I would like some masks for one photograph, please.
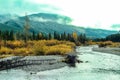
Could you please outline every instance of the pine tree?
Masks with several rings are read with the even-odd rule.
[[[61,40],[61,38],[60,34],[57,34],[57,40]]]
[[[80,34],[78,37],[78,41],[84,44],[85,44],[85,43],[87,40],[86,35],[84,34]]]
[[[52,38],[52,36],[50,32],[48,35],[48,39],[51,40]]]
[[[67,38],[65,39],[70,41],[71,37],[72,36],[68,33],[66,37]]]
[[[66,33],[64,31],[63,37],[65,41],[66,39]]]
[[[55,30],[54,35],[54,39],[57,39],[57,34]]]
[[[35,38],[36,36],[34,30],[32,33],[32,40],[33,40],[37,39]]]
[[[2,31],[0,29],[0,40],[2,40]]]
[[[2,38],[2,31],[0,29],[0,50],[1,48],[2,44],[1,46]]]
[[[13,36],[14,32],[12,31],[10,31],[10,36],[9,34],[10,40],[14,40],[14,34]]]
[[[7,31],[9,30],[5,31],[4,37],[5,35],[5,40],[9,40],[9,31]]]

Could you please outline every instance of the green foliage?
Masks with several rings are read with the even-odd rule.
[[[93,41],[111,41],[116,42],[120,42],[120,33],[115,34],[109,35],[105,38],[98,38]]]
[[[84,43],[88,40],[85,34],[80,34],[78,38],[79,42],[80,42],[84,44],[86,44]]]
[[[109,40],[115,42],[120,42],[120,33],[116,33],[118,34],[113,34],[106,37],[106,40]]]

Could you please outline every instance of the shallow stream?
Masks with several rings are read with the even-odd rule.
[[[82,63],[76,64],[76,67],[68,67],[68,66],[58,69],[51,70],[38,72],[39,73],[33,74],[31,75],[30,73],[20,70],[11,70],[13,69],[6,71],[1,71],[0,74],[0,80],[120,80],[120,56],[115,55],[111,54],[96,52],[92,51],[92,46],[88,47],[79,47],[75,50],[78,52],[78,56],[80,56],[78,58],[84,62]]]

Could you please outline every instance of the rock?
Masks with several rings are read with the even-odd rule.
[[[71,64],[75,64],[76,62],[76,57],[78,56],[74,55],[67,55],[65,59],[66,59],[66,63]]]

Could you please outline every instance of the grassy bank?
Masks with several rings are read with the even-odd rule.
[[[120,56],[120,48],[93,48],[93,51],[102,52],[103,53],[107,53],[111,54],[118,55]]]
[[[100,47],[107,47],[116,48],[120,48],[120,43],[118,42],[106,41],[95,42],[93,41],[89,41],[85,44],[90,45],[98,45]]]
[[[15,56],[25,56],[40,55],[64,55],[72,51],[73,51],[75,44],[71,42],[67,41],[50,40],[49,40],[41,40],[37,41],[29,41],[26,43],[23,41],[7,41],[6,43],[3,41],[0,42],[0,47],[1,45],[0,50],[0,57]]]

